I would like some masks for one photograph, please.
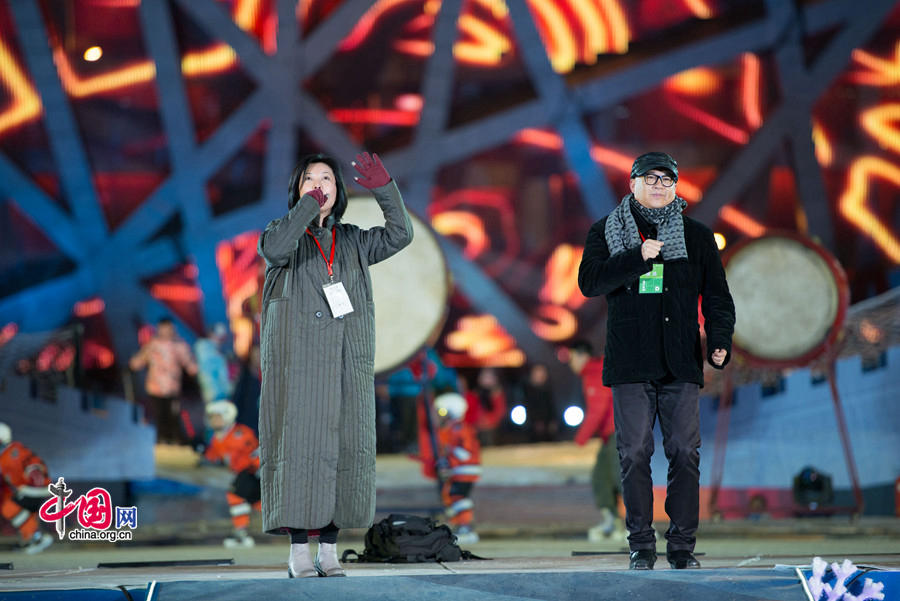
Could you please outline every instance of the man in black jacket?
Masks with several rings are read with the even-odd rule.
[[[652,524],[653,503],[650,461],[654,448],[652,429],[658,416],[669,465],[665,508],[671,522],[666,534],[668,563],[676,569],[701,567],[693,554],[699,517],[699,389],[703,384],[703,362],[697,308],[701,296],[708,350],[706,359],[716,368],[723,369],[730,359],[735,316],[733,303],[711,229],[681,214],[687,203],[676,195],[677,163],[667,153],[651,152],[636,158],[631,171],[630,192],[611,214],[593,225],[589,233],[579,271],[579,284],[584,296],[608,296],[607,336],[603,382],[613,390],[614,413],[629,538],[631,569],[652,569],[656,559],[656,539]]]

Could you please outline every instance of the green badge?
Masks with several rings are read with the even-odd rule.
[[[640,276],[639,283],[639,294],[654,294],[661,293],[663,289],[663,269],[664,265],[661,263],[654,263],[651,271]]]

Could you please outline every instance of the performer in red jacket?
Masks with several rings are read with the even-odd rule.
[[[618,498],[621,492],[618,456],[616,446],[612,392],[602,384],[603,358],[593,357],[593,348],[587,341],[575,341],[569,345],[569,365],[574,372],[581,377],[586,408],[586,413],[581,425],[575,436],[575,443],[583,446],[595,435],[601,440],[591,479],[595,503],[601,513],[601,521],[588,531],[588,539],[594,543],[615,535],[619,538],[626,536],[618,514]]]
[[[238,411],[231,401],[222,400],[209,403],[206,409],[207,422],[214,433],[205,452],[205,458],[212,462],[221,462],[236,474],[230,490],[226,493],[234,530],[233,536],[224,539],[224,546],[230,548],[255,546],[255,541],[247,532],[250,523],[251,511],[260,511],[260,491],[258,441],[252,429],[245,425],[234,422]]]
[[[41,459],[22,443],[12,440],[12,432],[7,424],[0,422],[0,514],[16,528],[25,552],[31,554],[41,552],[53,542],[52,536],[39,530],[39,523],[36,515],[41,505],[49,496],[48,486],[50,482],[46,465]]]
[[[437,470],[442,482],[442,499],[448,520],[457,537],[457,542],[463,544],[474,544],[480,539],[473,528],[474,512],[474,504],[471,498],[471,490],[481,476],[480,445],[475,429],[464,420],[467,408],[467,401],[457,393],[443,393],[435,399],[434,404],[437,415],[437,433],[439,452]]]

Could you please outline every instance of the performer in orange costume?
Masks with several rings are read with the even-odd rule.
[[[226,493],[234,530],[233,536],[224,539],[224,545],[229,548],[240,547],[254,547],[255,541],[247,532],[250,522],[251,511],[260,511],[260,483],[258,472],[260,462],[258,454],[258,440],[252,429],[243,424],[234,423],[238,411],[232,402],[223,400],[209,403],[206,409],[207,422],[214,432],[204,456],[210,462],[222,462],[236,475],[230,490]]]
[[[42,504],[50,495],[47,487],[50,482],[46,466],[42,460],[22,443],[12,440],[12,432],[7,424],[0,422],[0,514],[17,529],[24,552],[31,554],[37,553],[48,547],[54,541],[49,534],[39,531],[39,524],[36,514]]]
[[[439,452],[437,463],[438,474],[442,481],[442,499],[447,517],[459,543],[464,544],[472,544],[478,542],[479,538],[473,528],[474,512],[474,504],[470,496],[473,485],[480,477],[481,472],[480,459],[480,443],[473,427],[464,421],[468,402],[458,393],[444,393],[435,398],[434,405],[438,416],[437,433]]]

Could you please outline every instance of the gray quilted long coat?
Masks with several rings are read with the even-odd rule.
[[[307,227],[315,234],[327,256],[331,247],[330,223],[318,228],[318,203],[305,194],[285,217],[271,221],[260,237],[258,250],[267,263],[261,318],[261,349],[262,387],[259,417],[263,530],[277,535],[283,528],[316,529],[333,522],[339,528],[371,526],[375,510],[374,308],[369,266],[396,254],[413,240],[412,223],[394,181],[372,191],[383,212],[386,226],[363,230],[351,224],[336,223],[335,281],[342,281],[355,310],[342,318],[333,318],[322,287],[329,280],[326,264]]]

